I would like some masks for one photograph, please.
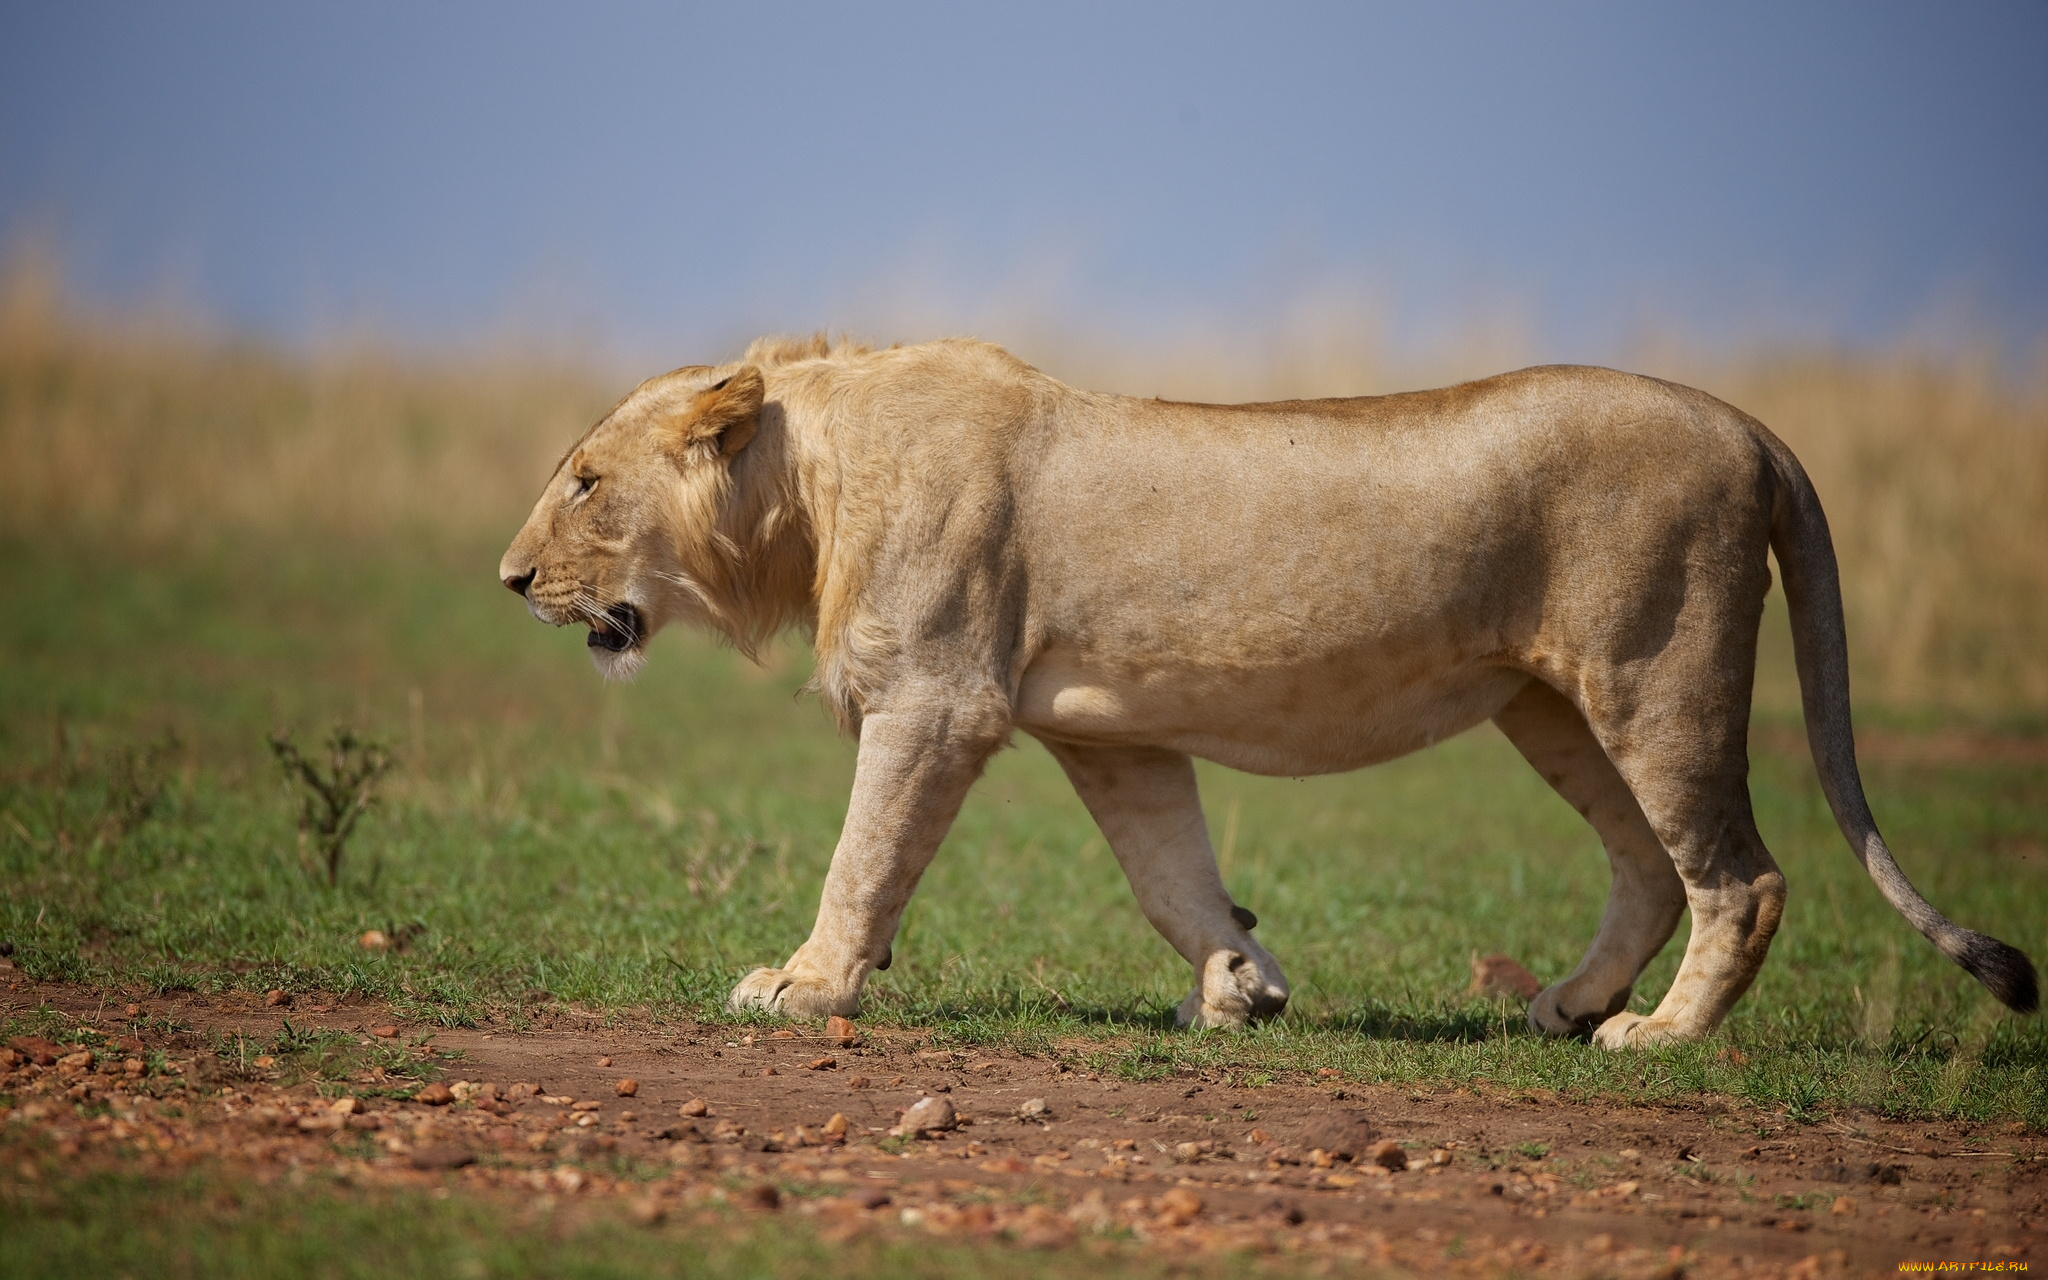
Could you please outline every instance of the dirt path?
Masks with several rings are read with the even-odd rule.
[[[803,1216],[830,1239],[865,1231],[997,1236],[1013,1245],[1056,1247],[1124,1229],[1167,1253],[1324,1253],[1428,1273],[1659,1276],[1897,1274],[1903,1261],[2013,1264],[2047,1257],[2048,1140],[2014,1129],[1840,1115],[1803,1126],[1721,1099],[1677,1107],[1606,1106],[1518,1094],[1424,1093],[1307,1077],[1252,1086],[1221,1071],[1140,1082],[1098,1078],[1081,1066],[1081,1050],[1047,1056],[933,1051],[917,1032],[865,1029],[851,1045],[829,1041],[815,1029],[737,1036],[732,1029],[551,1011],[531,1030],[437,1030],[398,1023],[381,1007],[300,997],[287,1009],[248,996],[135,998],[19,981],[0,993],[0,1013],[18,1019],[43,1006],[62,1013],[71,1065],[16,1065],[0,1081],[15,1103],[0,1131],[0,1178],[33,1176],[33,1151],[63,1163],[121,1158],[168,1169],[212,1158],[257,1172],[343,1162],[358,1179],[443,1184],[550,1205],[611,1203],[646,1224],[739,1207]],[[429,1106],[400,1074],[352,1062],[343,1081],[292,1083],[304,1064],[213,1052],[226,1034],[272,1043],[288,1015],[294,1028],[347,1032],[346,1053],[436,1062],[457,1101]],[[963,1121],[921,1139],[889,1134],[922,1095],[946,1099]],[[331,1109],[342,1092],[359,1098],[357,1115]],[[89,1066],[72,1047],[100,1040]]]

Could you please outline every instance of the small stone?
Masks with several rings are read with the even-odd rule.
[[[1202,1213],[1205,1206],[1200,1196],[1184,1187],[1175,1187],[1165,1192],[1158,1198],[1159,1218],[1166,1226],[1184,1226]]]
[[[631,1122],[637,1119],[637,1113],[631,1110],[625,1110],[620,1113],[619,1119],[624,1122]]]
[[[847,1199],[864,1209],[872,1211],[883,1207],[891,1203],[891,1197],[889,1192],[879,1187],[862,1187],[849,1193]]]
[[[1831,1216],[1852,1217],[1857,1216],[1858,1208],[1858,1203],[1854,1196],[1842,1195],[1835,1198],[1831,1207]]]
[[[89,1049],[79,1049],[56,1059],[56,1065],[62,1070],[81,1070],[90,1068],[93,1064],[96,1055]]]
[[[1396,1142],[1389,1140],[1383,1140],[1374,1144],[1365,1154],[1366,1161],[1393,1172],[1401,1172],[1406,1170],[1408,1161],[1406,1151]]]
[[[538,1084],[527,1082],[516,1082],[508,1086],[504,1093],[505,1099],[512,1101],[521,1101],[535,1097],[544,1091]]]
[[[628,1212],[632,1221],[643,1226],[654,1226],[660,1224],[665,1216],[665,1208],[660,1201],[651,1197],[639,1197],[629,1203]]]
[[[612,1064],[612,1059],[609,1055],[598,1058],[597,1066],[601,1068],[609,1068]]]
[[[762,1183],[747,1189],[741,1193],[739,1199],[742,1207],[753,1211],[772,1212],[779,1208],[781,1196],[778,1189],[772,1184]]]
[[[764,1068],[761,1072],[761,1077],[773,1077],[779,1075],[778,1070],[772,1065]]]
[[[1303,1127],[1300,1146],[1306,1149],[1322,1149],[1334,1159],[1357,1161],[1365,1159],[1379,1136],[1363,1115],[1346,1112],[1332,1112],[1317,1117]]]
[[[260,1055],[252,1060],[252,1065],[261,1070],[270,1070],[276,1068],[277,1060],[273,1055]]]
[[[1038,1120],[1047,1117],[1050,1111],[1048,1101],[1043,1098],[1033,1098],[1027,1100],[1018,1107],[1017,1114],[1020,1118],[1027,1120]]]
[[[344,1116],[359,1114],[364,1110],[361,1100],[353,1096],[344,1096],[333,1101],[328,1108],[331,1112]]]
[[[710,1109],[705,1099],[698,1097],[684,1102],[679,1109],[679,1115],[686,1117],[703,1117],[709,1115]]]
[[[414,1095],[412,1100],[430,1106],[446,1106],[454,1101],[454,1094],[447,1084],[434,1082],[424,1086]]]
[[[899,1136],[921,1136],[925,1133],[948,1130],[956,1127],[958,1120],[953,1104],[945,1097],[929,1095],[921,1098],[906,1110],[899,1125],[892,1132]]]
[[[1255,1145],[1265,1146],[1272,1141],[1271,1136],[1262,1128],[1254,1128],[1247,1136],[1249,1141]]]
[[[266,993],[265,1002],[266,1006],[274,1008],[283,1007],[289,1008],[293,1002],[293,996],[281,989],[272,989]]]
[[[618,1080],[614,1087],[616,1094],[621,1097],[632,1097],[637,1094],[639,1086],[638,1080],[631,1078]]]
[[[872,1082],[870,1078],[863,1075],[857,1075],[847,1079],[847,1085],[850,1089],[863,1090],[872,1087]]]
[[[813,1060],[806,1064],[808,1070],[816,1071],[836,1069],[838,1065],[835,1057],[827,1055]]]
[[[793,1039],[797,1038],[797,1033],[792,1030],[785,1028],[772,1031],[768,1034],[767,1038],[772,1039]]]
[[[138,1004],[130,1003],[124,1007],[124,1016],[131,1018],[139,1017],[141,1013],[141,1008]]]
[[[119,1036],[109,1039],[107,1046],[128,1055],[139,1055],[145,1052],[146,1046],[140,1039],[132,1036]]]
[[[300,1131],[309,1133],[330,1132],[337,1132],[345,1126],[346,1116],[322,1111],[301,1117],[297,1122],[297,1127]]]
[[[371,929],[363,932],[358,939],[358,944],[361,949],[372,951],[383,951],[390,947],[390,940],[381,930]]]
[[[850,1020],[842,1016],[834,1015],[827,1020],[825,1032],[826,1038],[835,1041],[839,1047],[850,1047],[857,1041],[859,1032],[855,1024]]]
[[[59,1046],[46,1039],[30,1036],[20,1036],[10,1040],[7,1045],[29,1062],[41,1066],[53,1066],[63,1051]]]
[[[398,1037],[399,1031],[395,1025],[381,1025],[370,1028],[370,1033],[373,1037],[389,1039]]]
[[[1481,957],[1475,953],[1471,960],[1472,981],[1467,994],[1478,996],[1512,996],[1526,1001],[1534,998],[1542,988],[1540,980],[1512,958],[1499,953]]]
[[[573,1193],[581,1189],[585,1183],[585,1177],[580,1170],[562,1165],[551,1172],[550,1179],[559,1190],[568,1193]]]
[[[834,1113],[821,1128],[824,1135],[835,1140],[844,1138],[849,1128],[847,1119],[843,1113]]]
[[[576,1112],[592,1112],[601,1110],[603,1104],[596,1100],[579,1100],[571,1103],[570,1110]]]
[[[146,1073],[146,1063],[140,1058],[131,1057],[123,1060],[122,1067],[125,1074],[138,1077]]]

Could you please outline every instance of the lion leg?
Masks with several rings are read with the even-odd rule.
[[[1693,919],[1685,954],[1671,987],[1650,1016],[1617,1011],[1594,1032],[1594,1043],[1610,1049],[1705,1038],[1719,1024],[1759,973],[1782,915],[1786,894],[1785,879],[1757,833],[1744,795],[1738,815],[1728,799],[1675,787],[1669,805],[1663,795],[1645,796],[1645,808],[1655,827],[1669,814],[1666,841],[1671,845]],[[1702,815],[1686,822],[1676,815],[1689,813]]]
[[[1687,903],[1684,884],[1637,802],[1575,706],[1547,684],[1533,679],[1495,718],[1495,723],[1544,779],[1593,826],[1602,841],[1613,873],[1610,893],[1596,937],[1572,974],[1538,994],[1527,1011],[1531,1026],[1549,1035],[1584,1035],[1625,1008],[1639,974],[1669,940]]]
[[[1148,747],[1084,747],[1046,741],[1111,846],[1149,922],[1194,967],[1196,987],[1176,1012],[1180,1026],[1236,1028],[1283,1011],[1290,988],[1276,960],[1250,936],[1251,915],[1234,905],[1222,881],[1199,801],[1192,761],[1184,754]]]
[[[1656,673],[1657,686],[1596,695],[1596,703],[1642,709],[1622,723],[1593,726],[1670,857],[1684,887],[1692,923],[1686,951],[1670,988],[1650,1016],[1617,1011],[1594,1032],[1594,1044],[1617,1048],[1702,1039],[1713,1031],[1752,983],[1764,961],[1783,912],[1786,882],[1755,826],[1747,784],[1748,682],[1727,682],[1720,669],[1686,670],[1681,662],[1678,671]],[[1725,655],[1727,649],[1696,643],[1692,652]]]
[[[756,968],[735,986],[728,1003],[733,1010],[764,1009],[803,1019],[855,1015],[867,975],[886,964],[901,915],[984,762],[1002,739],[995,716],[978,717],[949,708],[925,714],[870,714],[862,721],[855,777],[846,823],[830,864],[813,932],[781,968]]]

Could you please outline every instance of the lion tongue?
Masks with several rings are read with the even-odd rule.
[[[587,646],[615,652],[622,650],[627,646],[628,638],[624,632],[614,630],[602,621],[593,620],[586,641]]]

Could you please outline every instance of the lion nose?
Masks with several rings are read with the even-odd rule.
[[[507,588],[517,594],[524,597],[536,574],[536,570],[530,570],[519,576],[507,576],[501,579]]]

